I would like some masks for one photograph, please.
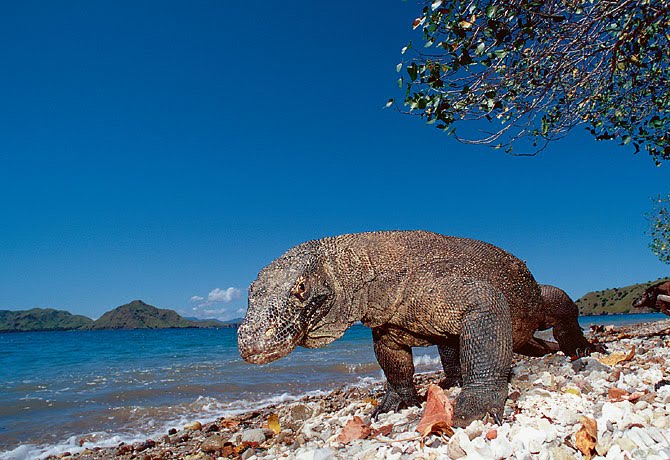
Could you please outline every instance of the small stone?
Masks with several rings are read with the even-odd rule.
[[[441,438],[437,437],[432,437],[427,440],[426,445],[432,448],[436,449],[442,446],[443,444]],[[430,444],[428,442],[429,440]]]
[[[178,431],[174,428],[172,428],[168,431],[168,435],[175,435],[177,432]]]
[[[451,437],[447,447],[447,452],[450,458],[454,459],[458,459],[466,456],[466,452],[462,448],[460,445],[462,436],[469,442],[469,439],[463,430],[459,430]]]
[[[241,432],[241,442],[251,442],[262,443],[266,440],[266,436],[263,429],[251,429]]]
[[[617,460],[623,458],[625,458],[619,445],[614,443],[607,453],[606,458],[608,460]]]
[[[637,448],[637,444],[633,441],[627,437],[623,437],[618,439],[614,442],[622,449],[620,450],[631,452]]]
[[[141,443],[137,445],[134,449],[135,451],[140,452],[155,447],[156,442],[152,440],[148,440],[146,441]]]
[[[637,401],[634,406],[636,410],[641,411],[647,409],[649,405],[646,401]]]
[[[211,423],[204,430],[206,433],[217,432],[219,431],[219,426],[215,423]]]
[[[520,443],[523,448],[531,453],[536,454],[540,452],[542,445],[546,439],[546,434],[542,431],[529,427],[521,427],[518,432],[514,436],[513,443]]]
[[[133,449],[134,448],[130,445],[122,444],[117,449],[116,454],[119,456],[126,454],[132,451]]]
[[[327,428],[323,430],[320,436],[320,439],[325,442],[333,435],[332,430],[329,428]]]
[[[304,404],[295,404],[289,408],[288,416],[291,420],[296,421],[303,421],[308,419],[312,416],[313,410],[308,406]]]
[[[220,435],[214,435],[205,439],[201,445],[201,449],[206,452],[212,452],[217,451],[223,449],[225,443],[229,440]]]
[[[555,460],[574,460],[575,456],[564,447],[562,446],[556,446],[551,449],[551,454],[552,454],[551,458]]]
[[[616,368],[618,369],[614,369],[607,379],[610,382],[617,382],[619,379],[621,375],[621,373],[620,369]]]
[[[248,448],[240,455],[240,459],[242,460],[246,460],[255,455],[255,450],[252,448]]]
[[[652,425],[657,428],[662,429],[664,429],[670,427],[670,418],[666,416],[661,416],[652,421]]]
[[[481,420],[477,420],[469,424],[465,429],[466,434],[467,434],[469,439],[472,440],[480,436],[484,432],[485,428],[484,424]]]
[[[194,421],[194,422],[187,424],[184,427],[185,430],[195,431],[199,431],[202,430],[202,424],[198,421]]]
[[[575,372],[579,372],[583,371],[586,367],[586,363],[581,359],[575,359],[571,364],[574,371]]]
[[[307,450],[295,456],[297,460],[331,460],[336,459],[336,451],[329,447],[317,449],[311,450]]]

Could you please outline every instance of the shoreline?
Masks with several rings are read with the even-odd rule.
[[[595,337],[609,347],[610,356],[631,357],[618,363],[600,362],[606,355],[597,354],[571,362],[560,353],[539,358],[515,357],[508,398],[502,423],[476,421],[464,429],[458,428],[450,438],[433,434],[421,440],[415,430],[424,408],[404,409],[397,413],[382,414],[375,423],[369,416],[375,402],[383,393],[383,382],[335,390],[325,395],[310,396],[206,423],[195,421],[156,437],[139,442],[108,447],[95,447],[95,439],[81,438],[81,451],[49,456],[49,460],[61,458],[86,460],[115,459],[198,459],[239,458],[245,459],[291,457],[300,459],[375,458],[412,459],[435,458],[588,458],[581,452],[577,434],[583,426],[582,417],[595,420],[597,425],[596,438],[590,454],[609,459],[637,458],[664,459],[670,457],[670,346],[670,319],[661,321],[617,327],[609,326],[593,333]],[[337,440],[344,425],[356,415],[377,434],[343,444]],[[424,394],[429,383],[438,383],[442,372],[431,372],[414,376],[420,394]],[[452,399],[459,393],[459,387],[444,391]]]

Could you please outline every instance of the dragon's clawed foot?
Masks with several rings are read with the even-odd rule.
[[[580,341],[579,345],[575,345],[564,352],[573,359],[577,359],[589,356],[593,353],[599,352],[600,353],[608,353],[607,347],[603,344],[596,342],[592,343],[585,341]]]
[[[388,388],[388,390],[371,415],[374,420],[377,420],[380,414],[392,411],[396,412],[404,408],[415,406],[420,406],[421,402],[414,388],[398,391],[392,388]]]
[[[487,414],[491,416],[496,423],[501,424],[507,392],[506,388],[502,389],[479,389],[475,390],[464,388],[460,395],[456,398],[454,411],[453,426],[458,427],[467,427],[472,421],[483,419]]]

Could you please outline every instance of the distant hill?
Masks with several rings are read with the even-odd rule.
[[[74,315],[66,311],[51,309],[34,308],[29,310],[18,311],[0,310],[0,332],[53,331],[78,329],[94,323],[92,319],[81,315]]]
[[[645,289],[654,284],[669,280],[670,278],[659,278],[658,280],[622,287],[590,292],[579,298],[576,302],[579,308],[580,315],[596,315],[611,314],[634,313],[646,313],[652,311],[648,309],[634,309],[631,304],[642,294]]]
[[[182,317],[173,310],[164,309],[160,309],[145,303],[141,300],[135,300],[127,304],[118,307],[102,315],[101,317],[85,327],[85,329],[149,329],[172,328],[182,328],[203,327],[202,323],[197,323],[186,319]]]
[[[69,330],[141,329],[190,328],[230,328],[239,326],[235,321],[224,322],[213,319],[201,320],[183,318],[173,310],[156,308],[140,300],[136,300],[118,307],[104,314],[97,320],[93,320],[87,317],[79,315],[73,315],[66,311],[36,308],[29,310],[18,311],[0,310],[0,332],[60,331]]]
[[[217,328],[219,327],[224,328],[237,327],[241,321],[241,319],[237,320],[237,319],[227,321],[223,321],[215,319],[204,319],[192,317],[183,317],[186,319],[199,325],[197,327]]]

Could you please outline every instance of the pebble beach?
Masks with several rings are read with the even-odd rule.
[[[309,397],[206,423],[195,420],[184,426],[175,427],[163,435],[132,444],[122,444],[112,447],[96,447],[95,438],[83,436],[79,441],[81,448],[78,452],[63,452],[48,459],[183,459],[187,460],[233,458],[249,459],[266,458],[294,458],[304,460],[349,459],[573,459],[635,459],[668,460],[670,454],[670,319],[652,323],[592,330],[591,338],[606,344],[609,352],[571,361],[561,353],[538,358],[515,357],[503,419],[498,423],[492,420],[475,421],[465,428],[455,428],[452,433],[435,433],[422,436],[415,430],[427,405],[380,415],[379,420],[371,420],[369,415],[383,394],[383,383],[341,388],[326,395]],[[442,376],[439,372],[418,374],[415,378],[420,394],[424,394],[429,383],[438,383]],[[342,437],[343,428],[354,419],[362,429],[357,436]],[[451,399],[458,396],[459,388],[445,389],[446,396]]]

